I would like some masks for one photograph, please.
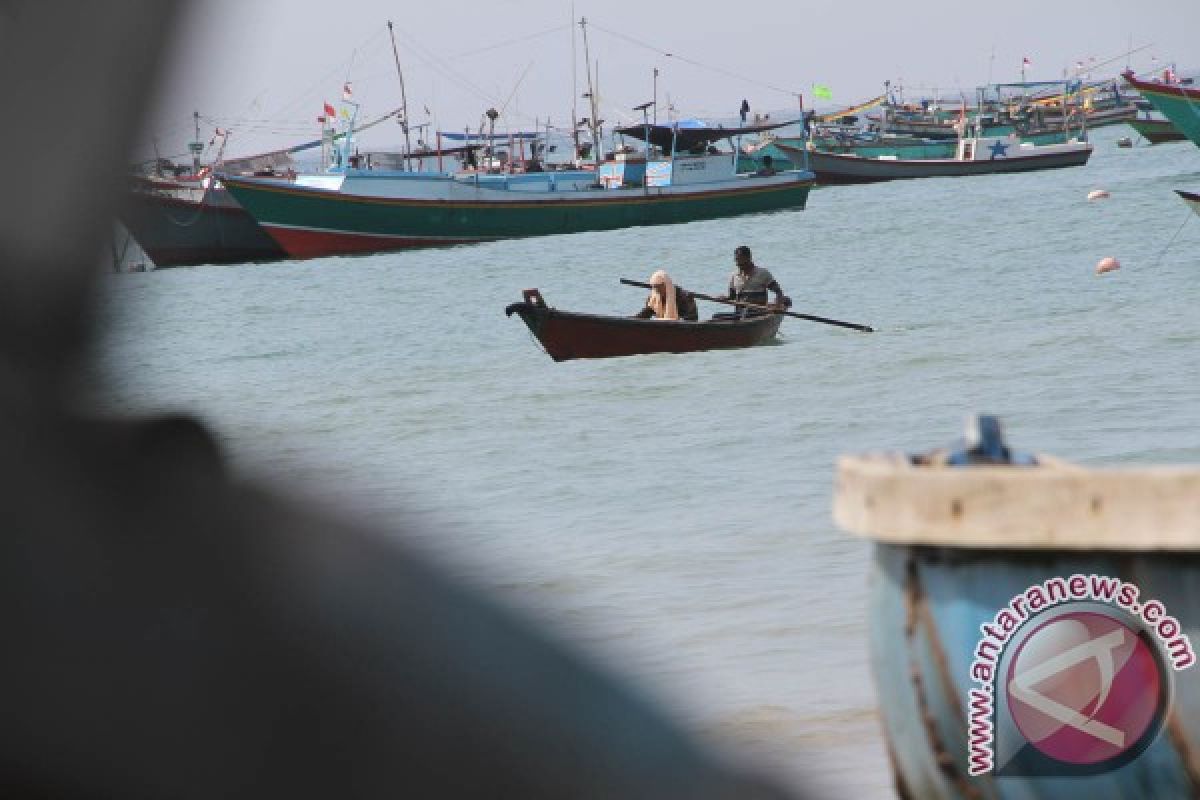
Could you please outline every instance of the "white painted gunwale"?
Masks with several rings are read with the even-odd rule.
[[[845,530],[880,542],[978,549],[1145,551],[1200,551],[1200,466],[1162,466],[1115,469],[1089,469],[1041,455],[1037,467],[987,466],[957,467],[915,465],[901,453],[844,456],[838,460],[833,510],[835,521]]]

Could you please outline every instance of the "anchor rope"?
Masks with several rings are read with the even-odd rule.
[[[1172,236],[1158,256],[1151,268],[1156,268],[1171,245],[1195,213],[1189,208],[1187,211],[1187,216],[1179,227]]]

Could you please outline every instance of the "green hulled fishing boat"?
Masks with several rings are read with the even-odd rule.
[[[447,175],[349,168],[337,188],[318,188],[233,176],[223,177],[228,190],[290,256],[300,258],[469,243],[508,238],[668,224],[787,209],[804,209],[814,176],[806,170],[765,170],[753,173],[738,173],[735,153],[709,153],[712,143],[739,135],[743,130],[639,126],[621,131],[626,135],[670,142],[666,158],[631,152],[619,153],[590,172],[492,174],[476,171]],[[755,133],[774,125],[745,129]]]
[[[1146,117],[1126,121],[1144,139],[1151,145],[1174,141],[1183,141],[1187,138],[1170,120]]]
[[[1149,102],[1171,122],[1181,133],[1198,146],[1200,146],[1200,89],[1177,83],[1161,83],[1137,78],[1132,71],[1126,71],[1122,76],[1130,86],[1138,90],[1143,99]]]

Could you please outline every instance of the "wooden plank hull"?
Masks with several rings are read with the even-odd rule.
[[[1117,770],[1094,775],[977,775],[968,775],[971,663],[984,626],[1015,596],[1053,575],[1115,576],[1141,586],[1144,597],[1157,599],[1184,625],[1184,632],[1195,642],[1200,632],[1200,557],[1195,554],[1056,551],[989,551],[919,547],[877,543],[870,580],[869,621],[871,661],[892,768],[901,797],[1015,800],[1116,800],[1133,797],[1195,797],[1199,788],[1192,771],[1195,748],[1200,744],[1200,687],[1190,671],[1178,674],[1172,710],[1164,730],[1137,759]]]
[[[769,176],[741,176],[715,184],[613,189],[540,191],[505,191],[450,178],[414,179],[398,192],[369,195],[309,188],[241,178],[224,179],[231,192],[290,256],[300,258],[480,242],[500,239],[678,223],[772,211],[804,208],[813,183],[811,172],[795,171]]]
[[[883,726],[899,795],[906,798],[1114,800],[1131,797],[1195,797],[1200,795],[1200,776],[1195,759],[1200,740],[1200,674],[1193,645],[1200,631],[1200,469],[1182,466],[1090,470],[1043,456],[1000,464],[939,460],[935,453],[917,460],[902,454],[847,456],[839,459],[833,515],[841,527],[874,540],[868,609],[871,661]],[[1127,649],[1083,650],[1101,640],[1079,618],[1102,619]],[[1100,720],[1114,737],[1101,740],[1090,720]],[[1032,700],[1023,691],[1031,685],[1045,692]],[[1045,669],[1040,678],[1028,677],[1030,666]],[[1039,639],[1039,633],[1055,623],[1058,631]],[[1128,661],[1138,647],[1140,662]]]
[[[510,304],[506,309],[506,315],[518,314],[554,361],[588,358],[604,358],[659,353],[684,353],[717,349],[749,347],[770,341],[776,336],[783,317],[776,314],[739,320],[723,320],[694,322],[628,318],[566,312],[527,302]]]
[[[880,159],[813,151],[809,153],[809,167],[815,174],[818,185],[854,184],[931,177],[955,177],[990,174],[1023,172],[1085,165],[1093,149],[1088,146],[1065,151],[973,161],[953,159]],[[789,152],[787,145],[781,145],[782,150]]]
[[[285,253],[248,213],[221,189],[212,189],[205,200],[196,199],[171,193],[136,190],[128,192],[122,202],[119,219],[157,268],[276,260],[286,257]]]

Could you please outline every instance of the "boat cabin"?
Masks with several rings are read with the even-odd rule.
[[[599,166],[600,183],[607,188],[659,187],[695,185],[734,179],[738,174],[739,141],[742,136],[776,129],[794,123],[789,121],[736,128],[694,126],[641,124],[616,129],[616,134],[645,142],[644,150],[636,151],[630,146],[619,147],[612,159]],[[731,149],[722,152],[716,145],[727,142]]]

